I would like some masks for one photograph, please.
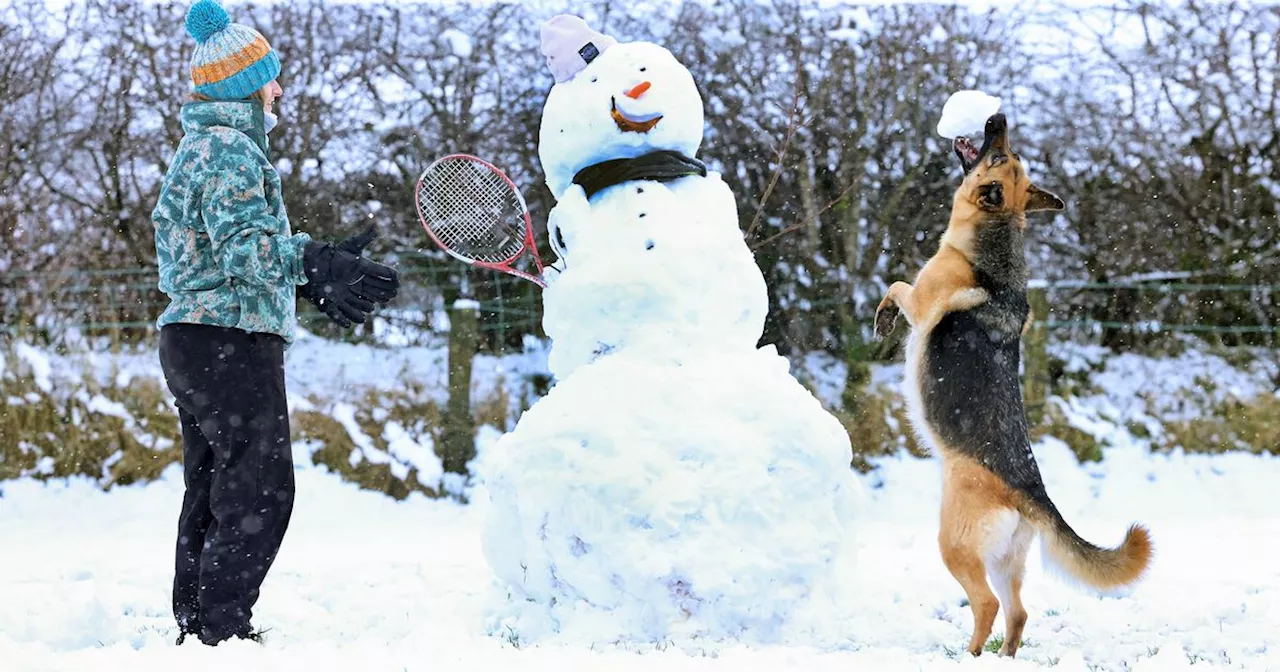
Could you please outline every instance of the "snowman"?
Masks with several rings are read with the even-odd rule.
[[[829,609],[839,575],[852,572],[852,525],[862,491],[850,468],[850,442],[843,428],[789,372],[789,363],[771,347],[757,348],[767,308],[766,284],[740,232],[734,198],[724,181],[694,157],[703,134],[702,102],[692,76],[669,51],[653,43],[621,43],[592,29],[579,17],[557,16],[543,26],[543,50],[556,81],[544,107],[539,150],[548,185],[557,200],[547,228],[562,258],[544,294],[544,327],[553,341],[549,362],[557,384],[485,453],[479,472],[490,497],[483,549],[504,593],[490,623],[493,631],[528,642],[550,635],[586,644],[697,641],[795,642]]]
[[[691,74],[664,47],[646,43],[617,44],[614,39],[591,30],[577,17],[559,16],[543,27],[543,52],[557,81],[546,101],[540,131],[539,153],[548,186],[558,202],[548,218],[548,232],[564,272],[549,278],[551,284],[544,296],[544,327],[552,342],[550,369],[561,380],[578,367],[609,351],[655,340],[660,352],[672,341],[712,348],[755,348],[768,311],[766,284],[740,232],[734,196],[723,180],[694,157],[703,139],[703,104]]]

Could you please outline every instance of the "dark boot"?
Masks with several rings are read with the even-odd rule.
[[[233,639],[237,639],[250,641],[259,644],[264,644],[265,630],[248,630],[244,631],[239,631],[229,636],[224,636],[214,633],[208,631],[202,632],[199,636],[201,642],[210,646],[216,646],[221,643]]]

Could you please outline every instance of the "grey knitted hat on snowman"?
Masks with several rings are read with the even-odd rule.
[[[582,18],[572,15],[558,15],[545,22],[541,29],[541,52],[546,58],[548,66],[554,76],[557,83],[568,81],[608,48],[617,44],[617,40],[590,28]]]

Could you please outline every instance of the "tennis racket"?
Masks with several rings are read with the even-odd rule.
[[[418,181],[415,198],[416,208],[421,222],[431,239],[449,255],[475,267],[504,272],[545,287],[543,262],[538,254],[530,214],[523,198],[514,182],[493,164],[471,155],[453,154],[438,159],[425,169]],[[532,255],[538,275],[516,269],[514,264],[527,254]]]

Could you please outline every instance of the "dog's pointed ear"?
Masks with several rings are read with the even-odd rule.
[[[1028,190],[1028,197],[1025,209],[1026,212],[1041,211],[1049,210],[1054,211],[1065,209],[1065,203],[1056,195],[1032,185]]]

